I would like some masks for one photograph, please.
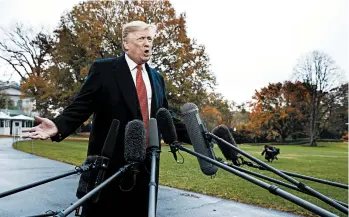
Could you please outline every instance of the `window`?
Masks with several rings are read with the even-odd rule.
[[[9,127],[9,121],[6,120],[5,123],[5,127]]]
[[[4,127],[4,120],[0,120],[0,127]]]

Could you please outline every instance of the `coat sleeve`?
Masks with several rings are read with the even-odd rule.
[[[74,132],[82,123],[88,119],[97,108],[98,104],[98,99],[101,93],[102,85],[101,73],[97,69],[96,62],[91,65],[88,76],[85,81],[77,95],[71,104],[65,108],[61,114],[52,120],[56,125],[58,129],[58,134],[50,139],[53,141],[61,141]]]
[[[173,116],[172,112],[172,117],[176,130],[176,131],[178,138],[179,141],[184,143],[191,144],[191,142],[189,136],[187,132],[186,127],[182,120],[179,119]],[[169,109],[167,97],[167,92],[165,83],[163,77],[161,76],[163,91],[163,107],[167,109]]]

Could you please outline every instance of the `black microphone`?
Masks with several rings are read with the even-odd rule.
[[[170,148],[175,160],[176,160],[177,163],[176,147],[172,145],[177,142],[178,138],[177,139],[177,134],[175,129],[172,117],[170,113],[167,109],[163,108],[160,108],[157,113],[156,116],[156,117],[158,124],[159,127],[158,128],[160,132],[165,143],[170,145]]]
[[[143,163],[145,159],[146,155],[146,132],[144,124],[141,120],[132,120],[126,125],[125,132],[124,154],[124,157],[127,163]]]
[[[56,214],[54,217],[63,217],[67,216],[77,208],[83,204],[92,197],[98,192],[122,175],[127,171],[133,172],[134,176],[134,180],[135,182],[136,173],[138,170],[138,164],[143,163],[145,159],[146,155],[146,139],[145,128],[143,122],[139,120],[132,120],[126,126],[125,133],[124,156],[127,164],[120,168],[119,171],[114,174],[93,189],[73,204],[64,210]]]
[[[119,125],[119,121],[116,119],[114,119],[110,127],[103,147],[101,152],[101,156],[97,155],[92,155],[87,157],[83,165],[92,165],[98,170],[93,170],[82,173],[79,180],[78,187],[76,193],[77,198],[81,198],[93,189],[102,183],[105,179],[106,170],[108,169],[110,159],[112,156],[113,150],[115,145],[118,132]],[[97,192],[92,199],[92,202],[96,203],[99,200],[100,192]]]
[[[122,180],[119,186],[121,190],[128,191],[134,187],[136,183],[136,175],[140,172],[139,168],[139,164],[144,162],[146,155],[146,132],[144,123],[140,120],[136,119],[129,122],[126,126],[125,130],[124,157],[127,163],[132,165],[129,171],[130,171],[133,176],[133,184],[131,188],[128,182],[124,185],[127,186],[128,190],[124,189]]]
[[[199,115],[198,108],[194,103],[185,103],[181,108],[181,112],[183,116],[185,125],[192,144],[194,147],[195,152],[199,153],[203,155],[212,159],[215,159],[212,149],[213,145],[206,136],[207,132],[206,128]],[[217,173],[218,167],[214,165],[205,161],[200,158],[197,158],[201,169],[204,174],[209,175],[213,175]]]
[[[116,141],[117,136],[120,122],[116,119],[114,119],[112,123],[107,136],[103,147],[101,153],[102,158],[103,156],[101,163],[101,169],[98,174],[96,180],[95,184],[96,186],[100,184],[100,183],[104,181],[105,174],[107,169],[109,165],[109,161],[112,157],[114,148]]]
[[[149,142],[149,148],[152,149],[158,149],[159,147],[159,138],[158,131],[157,120],[155,118],[151,118],[149,121],[149,126],[148,134],[149,134],[148,138]]]
[[[237,145],[228,127],[224,125],[218,125],[220,126],[216,126],[212,131],[213,134],[223,139],[236,147],[237,147]],[[220,141],[216,141],[216,142],[222,153],[226,159],[236,163],[236,162],[238,159],[237,152],[232,148],[228,146]]]
[[[151,118],[149,121],[148,135],[149,143],[149,147],[151,151],[151,168],[150,175],[149,190],[148,211],[148,217],[155,217],[156,215],[156,198],[157,200],[156,193],[157,186],[156,179],[156,168],[157,160],[159,157],[160,150],[159,149],[159,137],[158,130],[157,121],[155,118]]]

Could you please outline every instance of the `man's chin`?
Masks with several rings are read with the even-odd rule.
[[[143,57],[142,60],[144,63],[148,61],[149,61],[149,60],[151,56],[146,56],[148,57]]]

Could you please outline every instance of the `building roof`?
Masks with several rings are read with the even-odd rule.
[[[0,119],[11,119],[11,116],[10,116],[3,112],[0,112]]]
[[[13,120],[34,120],[34,118],[22,115],[18,115],[10,118]]]
[[[19,90],[20,90],[20,85],[17,83],[13,81],[9,82],[10,81],[4,82],[5,81],[0,81],[0,90],[4,90],[6,89],[13,88]]]
[[[1,112],[11,115],[9,116],[24,115],[25,115],[25,112],[22,110],[5,109],[0,109],[0,113]]]

